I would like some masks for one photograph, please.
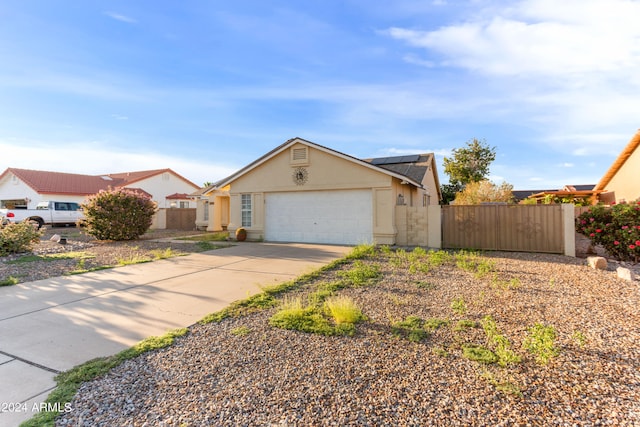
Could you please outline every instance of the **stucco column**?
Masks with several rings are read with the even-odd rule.
[[[561,204],[563,223],[564,245],[564,255],[574,257],[576,256],[575,235],[575,206],[572,204]]]

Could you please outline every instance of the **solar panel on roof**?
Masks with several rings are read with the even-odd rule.
[[[412,163],[418,161],[421,155],[406,155],[404,156],[387,157],[372,159],[371,164],[376,165],[386,165],[391,164],[408,163]]]

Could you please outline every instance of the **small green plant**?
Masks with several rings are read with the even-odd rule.
[[[0,280],[0,287],[5,286],[11,286],[15,285],[19,283],[19,279],[15,277],[11,276],[7,277],[7,278]]]
[[[459,315],[463,315],[467,313],[467,307],[465,302],[463,298],[461,297],[457,297],[459,298],[456,298],[452,301],[450,306],[454,313],[455,313]]]
[[[138,254],[134,255],[129,255],[129,257],[122,257],[117,259],[116,263],[118,266],[122,266],[139,264],[149,262],[152,260],[148,258]]]
[[[339,272],[338,276],[349,282],[350,285],[357,286],[365,286],[375,284],[381,277],[380,265],[376,264],[372,264],[366,263],[360,260],[356,260],[353,264],[352,268],[348,270]]]
[[[436,288],[437,286],[434,284],[430,282],[422,281],[418,281],[417,283],[416,281],[416,285],[419,289],[428,290],[432,290]]]
[[[201,234],[196,236],[182,237],[178,238],[178,240],[183,240],[201,242],[217,242],[226,241],[229,237],[229,232],[214,232],[212,233]]]
[[[484,277],[495,270],[495,262],[482,257],[477,252],[461,251],[456,255],[456,264],[459,268],[472,273],[478,278]]]
[[[354,322],[348,321],[358,317],[358,321],[362,318],[362,314],[358,308],[352,303],[341,303],[337,300],[330,307],[326,305],[326,310],[333,316],[336,321],[335,327],[324,315],[324,312],[320,308],[314,305],[304,306],[300,297],[293,299],[285,299],[280,310],[273,315],[269,320],[270,325],[280,328],[330,336],[333,335],[353,335],[355,332]]]
[[[429,331],[434,331],[443,326],[446,326],[451,322],[447,319],[429,318],[431,319],[427,319],[424,323],[424,328]]]
[[[494,363],[498,361],[498,357],[495,353],[488,349],[482,346],[468,344],[463,346],[463,357],[473,361],[486,364],[490,364]]]
[[[9,264],[20,264],[41,261],[49,262],[58,260],[71,259],[84,259],[95,258],[95,256],[87,252],[81,251],[74,251],[72,252],[66,252],[50,254],[41,256],[42,255],[26,255],[14,260],[7,262]]]
[[[501,334],[494,319],[490,316],[486,316],[482,319],[481,324],[487,336],[489,343],[495,347],[494,351],[498,359],[497,361],[500,366],[505,367],[510,364],[519,363],[521,360],[520,356],[515,353],[511,350],[511,343],[505,336]]]
[[[557,334],[553,326],[546,326],[540,323],[537,323],[528,329],[528,335],[523,343],[526,349],[535,356],[536,360],[539,364],[546,365],[554,357],[559,356],[559,351],[555,344]]]
[[[212,241],[199,241],[196,243],[196,247],[197,245],[199,251],[203,252],[222,248],[229,246],[226,244],[215,244],[210,242]]]
[[[166,259],[169,258],[182,255],[173,250],[173,249],[169,247],[163,250],[161,249],[156,249],[151,251],[151,254],[154,260]]]
[[[344,259],[351,260],[357,260],[367,258],[375,254],[376,250],[375,245],[371,244],[367,245],[363,244],[364,245],[359,245],[354,247],[351,251]]]
[[[42,261],[51,261],[55,260],[52,258],[48,258],[44,256],[34,255],[25,255],[15,259],[7,262],[7,264],[25,264],[33,262]]]
[[[276,327],[284,329],[295,330],[326,335],[332,335],[333,329],[326,318],[319,313],[316,307],[312,306],[304,306],[300,297],[293,299],[285,299],[282,304],[280,310],[273,315],[269,320],[269,324]]]
[[[361,310],[351,298],[343,296],[335,296],[337,297],[332,297],[326,300],[324,304],[325,308],[337,324],[347,323],[354,324],[364,319],[364,316]]]
[[[39,230],[28,222],[24,221],[20,223],[11,223],[3,226],[0,221],[0,256],[30,251],[39,241],[44,232],[44,228]]]
[[[448,357],[449,354],[445,347],[441,346],[435,346],[432,348],[432,352],[437,355],[441,357]]]
[[[413,342],[419,342],[428,337],[428,334],[424,327],[424,320],[417,316],[408,316],[403,321],[392,323],[392,333],[397,336],[404,337]]]
[[[402,306],[407,304],[407,301],[396,295],[389,293],[388,296],[392,303],[396,306]]]
[[[494,374],[488,371],[484,371],[481,376],[481,377],[485,379],[499,391],[508,394],[513,395],[517,397],[523,397],[522,393],[519,387],[510,380],[500,380],[496,378]]]
[[[429,263],[431,266],[435,267],[443,265],[451,260],[453,258],[449,252],[441,250],[436,251],[429,251],[427,255],[428,255]]]
[[[478,327],[478,323],[475,321],[467,319],[463,319],[458,321],[454,327],[454,331],[459,332],[467,329],[474,328]]]
[[[499,279],[498,275],[494,274],[492,281],[492,285],[499,288],[506,290],[517,289],[521,287],[521,282],[519,278],[512,278],[508,281],[503,280]]]
[[[231,330],[231,334],[235,335],[236,336],[244,336],[248,335],[251,331],[251,329],[245,326],[240,326]]]
[[[586,344],[587,340],[586,336],[580,331],[575,331],[572,335],[572,339],[577,343],[580,348],[584,348]]]

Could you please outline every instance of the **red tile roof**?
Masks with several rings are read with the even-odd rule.
[[[87,175],[33,170],[14,168],[7,168],[0,176],[1,179],[10,173],[12,173],[35,191],[42,194],[90,195],[109,188],[117,188],[129,186],[133,183],[162,173],[169,172],[197,188],[199,187],[170,169],[164,169],[100,175]]]

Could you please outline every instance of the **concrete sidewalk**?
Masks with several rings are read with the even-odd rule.
[[[192,325],[209,313],[222,309],[230,303],[261,291],[259,287],[286,281],[316,269],[348,253],[352,248],[339,246],[295,244],[244,243],[232,247],[181,257],[84,274],[55,278],[0,288],[0,426],[15,426],[34,415],[34,406],[38,406],[55,386],[54,375],[96,357],[112,355],[150,336],[163,334],[168,330]]]

